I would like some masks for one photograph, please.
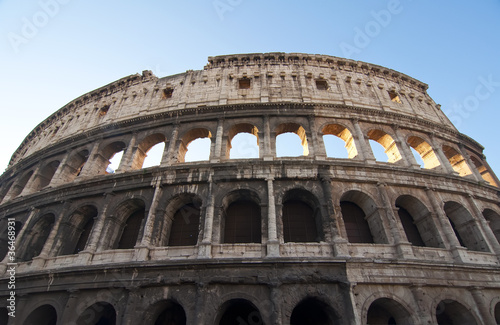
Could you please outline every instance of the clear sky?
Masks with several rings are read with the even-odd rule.
[[[443,109],[461,132],[473,138],[484,146],[488,162],[496,173],[500,174],[500,152],[497,138],[500,134],[500,0],[469,1],[455,0],[428,1],[406,0],[360,1],[232,0],[189,0],[185,1],[155,0],[136,1],[56,0],[0,0],[0,134],[2,140],[0,155],[0,174],[6,168],[11,155],[35,126],[74,98],[125,76],[150,69],[159,77],[203,68],[208,56],[238,53],[277,52],[300,52],[345,57],[380,65],[399,71],[429,84],[429,94]]]

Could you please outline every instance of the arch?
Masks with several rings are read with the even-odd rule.
[[[283,236],[284,242],[319,242],[323,240],[324,236],[322,226],[322,218],[320,209],[320,205],[317,199],[311,192],[301,189],[292,189],[285,193],[282,202],[282,214]]]
[[[157,145],[165,147],[165,143],[166,139],[165,135],[160,133],[155,133],[146,137],[142,140],[138,146],[133,159],[132,164],[132,169],[135,170],[141,169],[144,166],[148,156],[147,154],[152,148],[157,146]],[[160,165],[161,161],[161,154],[160,159],[156,159],[155,162],[151,162],[147,164],[147,167],[158,165]]]
[[[416,151],[420,156],[424,164],[423,168],[428,169],[432,169],[441,165],[438,158],[432,147],[426,141],[419,137],[415,136],[410,136],[407,140],[408,145]]]
[[[295,306],[291,314],[290,319],[290,324],[293,325],[307,324],[324,325],[331,325],[335,324],[338,318],[335,312],[332,307],[320,300],[316,298],[308,297],[303,300]]]
[[[92,205],[85,205],[73,211],[68,219],[68,222],[61,225],[60,236],[62,243],[59,255],[65,255],[76,254],[83,250],[84,250],[90,235],[94,222],[98,215],[98,211],[96,207]]]
[[[449,161],[451,165],[455,172],[456,172],[460,175],[458,176],[464,176],[471,175],[472,173],[469,166],[468,166],[464,157],[458,151],[451,147],[443,144],[442,149],[444,154]]]
[[[456,301],[449,299],[444,300],[440,301],[436,308],[435,314],[438,325],[477,325],[476,319],[469,309],[460,303]]]
[[[394,163],[402,159],[402,157],[393,138],[390,135],[383,131],[378,129],[371,129],[367,134],[368,138],[378,143],[383,147],[388,158],[387,162]]]
[[[84,310],[79,316],[76,322],[76,325],[85,325],[89,324],[100,325],[115,325],[117,316],[115,309],[110,303],[104,302],[97,302]]]
[[[23,323],[23,325],[57,325],[57,313],[55,308],[50,305],[46,304],[37,308],[30,313]]]
[[[452,201],[447,201],[444,206],[444,210],[450,222],[450,224],[459,242],[462,246],[475,251],[489,252],[490,251],[482,235],[475,222],[473,217],[467,209],[460,204]]]
[[[49,185],[61,161],[55,160],[47,164],[39,170],[39,171],[36,176],[35,174],[35,179],[33,185],[33,191],[38,191]]]
[[[116,141],[107,145],[100,151],[100,155],[96,155],[96,159],[92,162],[96,165],[94,170],[96,170],[98,174],[108,174],[113,173],[116,171],[110,168],[109,168],[114,157],[116,161],[116,156],[121,156],[120,154],[125,150],[126,146],[125,142],[120,141]],[[115,164],[119,165],[119,161]]]
[[[434,224],[430,212],[424,204],[416,198],[410,195],[401,195],[396,200],[395,205],[398,211],[398,215],[406,235],[408,241],[416,246],[441,247],[440,243],[442,242],[439,237],[436,226]]]
[[[186,154],[188,150],[188,146],[194,141],[198,139],[208,138],[211,139],[212,135],[208,129],[204,128],[194,128],[185,133],[182,137],[180,142],[178,158],[178,162],[185,162]],[[204,160],[208,160],[209,157],[202,157],[199,159],[192,160],[190,161]]]
[[[500,215],[496,212],[490,209],[486,209],[483,211],[483,215],[488,222],[490,227],[494,234],[498,242],[500,243]]]
[[[372,302],[369,307],[366,316],[366,324],[383,324],[396,325],[394,324],[403,325],[409,325],[413,324],[410,312],[403,306],[398,302],[392,299],[388,298],[379,298]]]
[[[224,303],[220,309],[219,315],[217,318],[216,324],[221,325],[228,325],[241,324],[243,321],[243,324],[263,324],[261,313],[255,305],[249,301],[245,299],[233,299]]]
[[[33,174],[33,170],[27,172],[16,182],[14,184],[11,188],[10,192],[8,196],[9,199],[13,199],[21,194],[25,187],[28,182],[32,176]]]
[[[186,314],[184,308],[178,303],[170,299],[160,301],[151,306],[147,312],[144,318],[144,324],[165,325],[186,325]]]
[[[20,221],[15,221],[13,225],[9,223],[7,223],[7,225],[5,229],[0,236],[0,262],[4,259],[7,254],[9,250],[9,246],[8,242],[12,239],[12,233],[16,239],[23,225]]]
[[[262,229],[262,221],[260,203],[260,198],[255,192],[245,189],[241,189],[230,193],[223,198],[223,213],[222,217],[223,221],[222,234],[222,243],[261,243]]]
[[[385,232],[384,225],[380,215],[378,207],[373,199],[368,195],[358,190],[351,190],[341,195],[340,204],[342,214],[349,242],[387,244],[388,242],[388,238]],[[365,228],[368,224],[368,229]]]
[[[325,136],[331,135],[339,138],[344,141],[344,145],[347,151],[347,158],[352,159],[356,157],[358,153],[352,134],[348,128],[342,125],[338,124],[329,124],[324,126],[322,130],[323,137],[325,142]],[[339,157],[334,154],[329,152],[329,148],[325,144],[325,148],[328,157]]]
[[[275,131],[276,133],[276,142],[278,142],[278,136],[285,133],[293,133],[297,135],[300,139],[303,150],[303,156],[308,156],[309,152],[308,144],[305,130],[300,124],[292,123],[283,123],[279,125],[278,126]],[[285,155],[278,154],[278,150],[276,150],[277,152],[277,157],[287,156]],[[275,146],[278,147],[278,144]]]
[[[51,213],[43,215],[39,218],[31,229],[25,235],[30,236],[25,242],[23,246],[23,250],[19,258],[20,261],[28,261],[32,259],[40,254],[51,231],[55,221],[55,215]]]
[[[109,241],[107,246],[111,249],[130,249],[135,246],[142,229],[142,225],[145,215],[145,204],[143,200],[135,198],[137,199],[129,199],[118,205],[114,211],[113,215],[109,218],[107,227],[108,235],[104,236],[104,240]]]
[[[490,185],[498,187],[498,185],[493,174],[480,160],[473,156],[470,156],[471,160],[478,171],[484,180],[490,184]]]
[[[77,178],[81,173],[82,170],[88,159],[89,155],[89,150],[82,150],[72,155],[66,162],[64,167],[63,165],[64,171],[61,177],[61,181],[66,182],[70,182]]]
[[[228,133],[228,137],[225,154],[226,158],[259,158],[259,143],[258,130],[256,126],[252,124],[246,123],[240,123],[232,126]],[[237,144],[233,149],[233,138]],[[256,145],[251,142],[256,141]],[[244,134],[249,136],[242,137]],[[240,141],[238,141],[238,137],[240,137]]]

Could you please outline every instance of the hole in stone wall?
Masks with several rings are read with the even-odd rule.
[[[168,87],[165,89],[163,89],[162,94],[162,98],[165,99],[171,98],[173,94],[174,90],[173,88]]]
[[[392,101],[398,103],[402,103],[400,98],[398,94],[394,91],[388,91],[389,96],[391,100]]]
[[[321,80],[316,80],[316,86],[318,90],[327,90],[329,89],[328,84],[326,80],[323,80],[319,79]]]
[[[110,107],[111,106],[107,105],[103,107],[99,110],[99,117],[103,117],[104,116],[108,113]]]
[[[243,79],[239,79],[239,89],[250,89],[251,83],[250,79],[246,78],[241,78]]]

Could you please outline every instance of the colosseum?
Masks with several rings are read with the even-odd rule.
[[[211,56],[203,69],[160,78],[148,71],[128,76],[76,98],[40,123],[21,143],[0,179],[0,323],[25,325],[84,324],[220,325],[443,324],[500,324],[500,182],[486,162],[481,145],[458,131],[427,93],[427,85],[404,74],[378,65],[323,55],[268,53]],[[285,133],[297,139],[302,154],[294,156],[280,153],[278,138]],[[234,139],[246,135],[244,149],[256,155],[234,156]],[[187,159],[195,141],[206,146],[206,156]],[[156,163],[144,165],[153,146],[163,152]],[[373,152],[378,145],[387,156],[382,160]],[[121,156],[117,169],[109,168],[113,157]],[[334,141],[342,141],[341,150],[331,150]]]

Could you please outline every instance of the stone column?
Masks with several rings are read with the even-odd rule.
[[[218,121],[216,134],[215,145],[214,149],[211,153],[210,160],[211,163],[216,163],[220,161],[222,152],[221,154],[223,136],[224,131],[223,127],[224,119],[220,118]]]
[[[101,236],[107,215],[107,211],[109,204],[110,200],[105,198],[103,202],[107,202],[103,206],[97,217],[95,219],[94,225],[88,240],[88,244],[87,244],[85,249],[78,254],[82,255],[87,257],[87,262],[90,261],[93,255],[96,251],[98,247],[97,246],[101,237]]]
[[[271,135],[270,126],[269,115],[265,115],[264,118],[264,138],[262,142],[262,150],[261,157],[265,160],[273,160],[275,155],[272,150]]]
[[[497,240],[492,230],[487,221],[484,217],[473,195],[469,194],[468,199],[470,205],[473,209],[473,215],[475,215],[474,221],[479,229],[481,229],[481,235],[485,236],[485,240],[489,248],[490,246],[499,259],[500,261],[500,245]]]
[[[125,150],[121,160],[119,166],[116,171],[117,172],[121,172],[131,170],[133,162],[134,155],[137,149],[136,143],[137,139],[137,134],[138,133],[134,132],[130,140],[128,145]]]
[[[475,165],[472,161],[466,149],[463,144],[459,143],[459,148],[463,157],[464,157],[465,161],[472,173],[472,174],[477,181],[484,184],[488,184],[487,183],[479,172]]]
[[[279,243],[277,233],[277,228],[276,209],[273,184],[274,178],[270,177],[266,179],[267,183],[268,197],[268,232],[267,253],[267,257],[279,257],[280,253],[279,248]]]
[[[36,180],[39,178],[38,173],[40,172],[41,166],[41,161],[36,167],[27,183],[25,185],[23,189],[19,194],[18,196],[26,195],[35,192],[35,191],[33,188],[34,185]],[[18,184],[14,184],[13,187],[17,185]]]
[[[397,147],[401,149],[402,150],[401,154],[403,159],[406,163],[406,165],[412,168],[416,169],[420,169],[421,167],[417,162],[408,144],[405,140],[404,137],[401,133],[401,131],[399,125],[393,125],[392,127],[395,133]]]
[[[177,124],[176,124],[173,129],[169,142],[168,147],[164,152],[161,163],[161,165],[168,166],[169,166],[175,163],[177,158],[175,151],[176,149],[176,144],[178,140],[179,125]]]
[[[359,120],[357,119],[352,119],[352,121],[354,128],[354,134],[355,134],[354,138],[356,145],[358,149],[358,155],[359,153],[361,159],[365,161],[367,163],[375,163],[375,158],[372,151],[368,141],[364,134],[363,133],[359,124]]]
[[[213,171],[210,171],[208,182],[208,198],[206,210],[205,215],[205,219],[202,242],[199,246],[198,256],[201,258],[210,258],[211,256],[212,234],[214,218],[214,188],[214,183],[212,179],[213,175]]]
[[[439,161],[441,166],[443,166],[445,172],[449,174],[455,175],[459,175],[454,170],[449,161],[444,154],[442,147],[437,145],[436,141],[435,136],[434,134],[431,134],[429,138],[432,147]]]
[[[485,298],[482,293],[484,289],[485,288],[475,287],[471,287],[473,288],[469,288],[469,289],[476,304],[481,318],[482,324],[487,325],[496,325],[497,323],[493,316],[490,314],[489,307],[485,302]]]
[[[99,171],[95,169],[99,167],[95,163],[96,157],[97,157],[100,144],[97,140],[93,145],[86,163],[84,165],[80,174],[80,177],[87,177],[95,175],[96,175],[100,172]]]
[[[428,310],[427,306],[429,305],[426,300],[428,295],[426,295],[421,285],[416,285],[411,287],[409,287],[416,303],[418,320],[423,324],[432,324],[432,315],[433,311]]]
[[[205,314],[206,303],[207,299],[208,291],[208,286],[205,282],[197,283],[196,300],[194,317],[195,319],[195,325],[205,325],[207,321]],[[190,314],[194,314],[186,310],[187,321],[189,321]]]
[[[79,315],[83,310],[79,310],[79,295],[80,291],[78,290],[74,290],[70,289],[69,291],[68,289],[69,296],[62,314],[60,320],[62,325],[63,324],[76,324],[76,321]]]
[[[57,169],[48,185],[49,187],[52,186],[56,186],[60,184],[64,183],[65,180],[61,179],[62,175],[63,175],[65,170],[72,167],[66,165],[67,161],[71,155],[73,151],[68,151],[60,163]]]

